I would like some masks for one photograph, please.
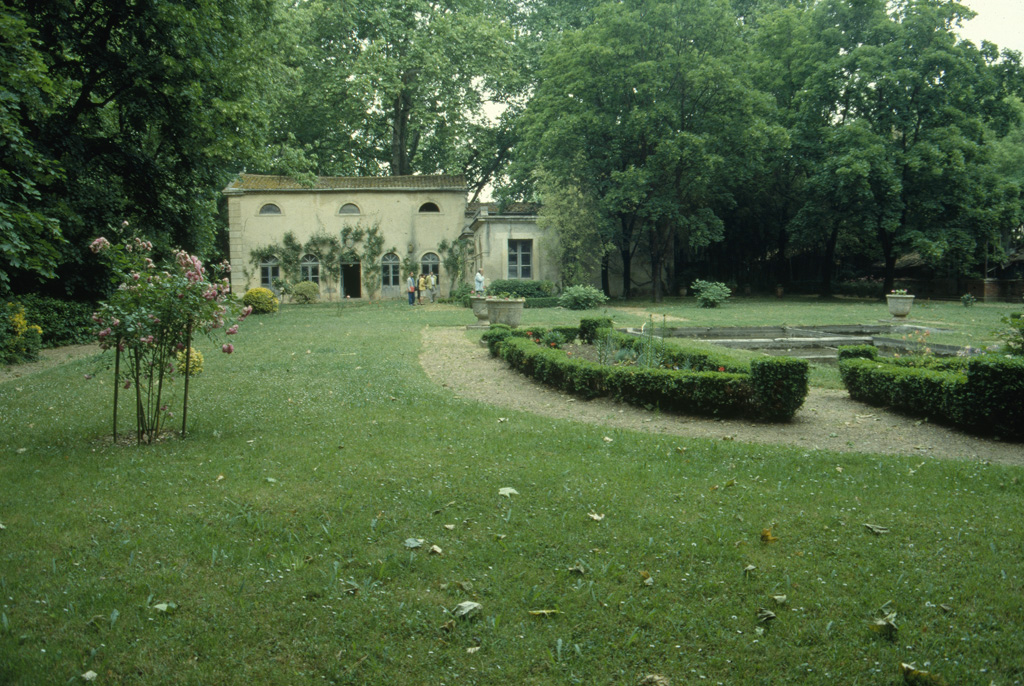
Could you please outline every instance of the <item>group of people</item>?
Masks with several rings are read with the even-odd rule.
[[[407,281],[408,296],[410,305],[423,304],[422,298],[424,292],[428,292],[431,304],[435,302],[438,294],[438,276],[432,273],[424,272],[417,279],[414,272],[410,272]],[[479,268],[475,276],[474,283],[476,293],[482,293],[484,289],[484,280],[483,269]]]
[[[407,282],[409,305],[423,304],[422,296],[424,292],[428,293],[431,304],[436,302],[438,291],[438,278],[436,274],[430,273],[422,273],[417,280],[414,272],[410,272]]]

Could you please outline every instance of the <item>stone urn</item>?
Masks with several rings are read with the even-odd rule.
[[[498,323],[507,325],[513,328],[519,327],[525,302],[525,298],[487,298],[486,302],[488,313],[489,324],[494,324]]]
[[[915,296],[904,294],[887,294],[886,296],[889,313],[895,319],[905,319],[909,314],[913,304]]]
[[[482,295],[471,295],[470,298],[471,307],[474,314],[478,320],[478,323],[483,323],[488,322],[489,316],[486,296]]]

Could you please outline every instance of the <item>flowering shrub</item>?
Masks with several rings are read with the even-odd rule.
[[[319,285],[311,281],[303,281],[293,287],[291,294],[297,304],[311,304],[319,301],[320,292]]]
[[[152,442],[159,435],[163,419],[171,416],[162,400],[164,385],[179,371],[177,353],[191,348],[191,337],[197,333],[210,334],[224,328],[229,319],[244,320],[252,311],[251,306],[241,309],[229,291],[227,263],[216,266],[211,276],[200,259],[183,251],[176,252],[171,263],[159,268],[148,255],[153,244],[136,237],[118,246],[101,237],[94,240],[89,249],[110,262],[118,286],[93,316],[101,349],[115,349],[114,433],[116,438],[118,390],[134,388],[136,399],[136,440]],[[182,430],[184,434],[187,419],[188,379],[186,375],[183,399]],[[224,330],[227,335],[236,334],[239,325],[235,324]]]
[[[28,323],[24,308],[19,304],[7,302],[0,314],[0,363],[6,364],[33,360],[37,358],[42,339],[42,329],[37,325]]]
[[[244,294],[242,301],[244,305],[251,307],[254,314],[268,314],[277,312],[279,307],[279,301],[269,289],[259,287],[250,289]]]
[[[565,339],[558,331],[547,331],[539,340],[539,344],[545,347],[554,348],[560,348],[561,345],[565,343]]]
[[[178,350],[175,355],[177,363],[177,370],[179,374],[193,376],[200,374],[203,370],[204,357],[196,348],[188,347],[188,360],[186,357],[186,350]]]

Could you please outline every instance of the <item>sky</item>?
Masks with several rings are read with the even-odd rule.
[[[980,46],[981,40],[988,40],[996,44],[1001,48],[1010,48],[1024,53],[1024,0],[959,0],[979,15],[964,26],[961,35]]]

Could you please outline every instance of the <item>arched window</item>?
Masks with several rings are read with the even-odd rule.
[[[344,215],[357,215],[362,214],[358,206],[352,203],[347,203],[342,205],[338,213]]]
[[[280,278],[280,264],[278,259],[272,256],[260,263],[260,283],[262,287],[273,290],[274,288],[273,284],[274,280]]]
[[[281,215],[282,211],[278,205],[271,203],[267,203],[262,206],[259,211],[259,215]]]
[[[425,253],[421,260],[422,273],[438,275],[439,273],[439,267],[440,261],[438,255],[434,253]]]
[[[436,203],[430,202],[426,202],[421,205],[419,209],[419,213],[439,213],[440,209]]]
[[[388,253],[382,257],[382,287],[396,286],[400,286],[400,261],[398,256],[394,253]]]
[[[311,281],[318,284],[320,276],[319,271],[320,264],[318,259],[315,255],[309,254],[305,254],[300,263],[300,280],[305,281]]]

